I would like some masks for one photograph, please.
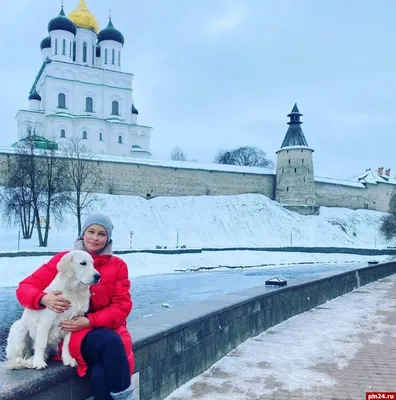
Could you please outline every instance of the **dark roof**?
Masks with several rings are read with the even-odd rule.
[[[303,114],[300,113],[298,109],[297,104],[295,104],[291,112],[288,116],[291,119],[288,123],[289,127],[287,131],[286,135],[282,143],[281,148],[295,146],[303,146],[308,147],[308,145],[301,127],[302,121],[300,121],[300,118]]]
[[[37,92],[35,88],[34,91],[29,95],[28,99],[31,100],[36,100],[41,101],[41,97]]]
[[[109,23],[108,23],[107,27],[100,31],[98,35],[98,41],[99,43],[106,40],[111,40],[116,41],[122,44],[123,46],[124,42],[124,37],[121,32],[116,29],[115,28],[112,23],[111,19],[109,19]]]
[[[40,46],[41,50],[43,50],[45,48],[51,48],[51,40],[50,36],[48,36],[42,40]]]
[[[302,113],[301,115],[300,113],[298,109],[297,103],[295,103],[291,112],[292,113],[296,113],[300,114],[302,117]],[[290,115],[291,114],[287,115],[290,116]]]
[[[50,20],[49,24],[48,25],[48,31],[50,32],[56,30],[62,30],[70,32],[74,35],[76,34],[76,27],[74,23],[68,18],[67,17],[63,10],[63,5],[58,16]]]
[[[139,114],[137,109],[135,107],[133,103],[131,109],[132,114],[136,114],[137,116]]]

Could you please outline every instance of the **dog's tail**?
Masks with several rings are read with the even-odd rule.
[[[31,356],[31,352],[29,348],[28,329],[21,319],[14,322],[11,327],[7,340],[6,353],[7,362],[6,363],[6,367],[9,369],[19,369],[26,368],[25,363],[27,358]]]

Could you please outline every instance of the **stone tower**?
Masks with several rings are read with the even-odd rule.
[[[304,214],[315,214],[319,211],[315,203],[314,171],[312,154],[314,150],[308,146],[307,142],[301,127],[302,122],[300,119],[302,115],[295,104],[291,112],[288,116],[290,120],[288,123],[289,127],[280,149],[276,152],[277,156],[276,175],[276,200],[288,209]]]

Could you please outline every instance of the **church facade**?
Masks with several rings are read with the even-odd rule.
[[[66,16],[63,7],[58,15],[49,21],[48,28],[49,35],[41,41],[42,65],[31,87],[28,99],[29,103],[28,109],[20,109],[16,116],[19,141],[26,137],[28,129],[33,129],[36,135],[60,144],[70,138],[80,138],[93,153],[136,158],[147,158],[151,157],[150,144],[152,127],[139,125],[137,121],[138,113],[133,100],[133,74],[122,71],[122,57],[124,37],[120,31],[116,29],[111,18],[105,28],[100,30],[97,18],[88,10],[85,0],[81,0],[76,9]]]

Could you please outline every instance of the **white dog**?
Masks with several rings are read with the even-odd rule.
[[[90,291],[90,285],[98,283],[100,275],[94,267],[92,258],[86,251],[74,250],[64,255],[57,265],[58,273],[53,281],[44,292],[61,291],[63,297],[71,303],[69,309],[61,313],[57,313],[47,308],[39,310],[24,309],[21,319],[14,322],[10,329],[6,347],[7,367],[11,369],[33,368],[42,369],[47,367],[46,361],[50,354],[57,351],[60,341],[64,338],[62,350],[62,359],[64,364],[74,367],[78,364],[75,359],[70,356],[69,345],[71,333],[61,330],[60,326],[61,322],[86,313],[89,307]]]

